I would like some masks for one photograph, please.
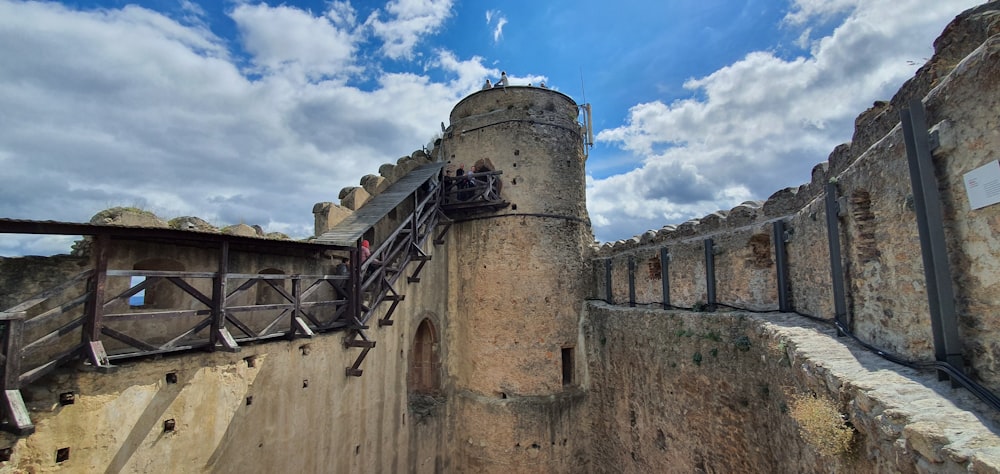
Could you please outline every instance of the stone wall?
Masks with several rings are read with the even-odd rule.
[[[868,343],[911,360],[933,360],[934,352],[921,253],[899,110],[912,98],[923,98],[929,127],[940,143],[932,150],[944,214],[944,226],[954,284],[963,357],[973,377],[996,393],[1000,391],[1000,326],[995,316],[1000,305],[1000,205],[970,210],[962,175],[999,158],[1000,140],[997,111],[1000,107],[1000,2],[993,2],[961,14],[935,43],[936,54],[889,102],[880,102],[857,118],[853,142],[836,147],[827,162],[816,166],[810,183],[776,192],[765,203],[752,202],[676,226],[669,226],[631,239],[603,245],[595,254],[593,276],[597,289],[593,297],[604,299],[608,296],[604,266],[609,258],[612,266],[611,300],[620,303],[629,301],[629,259],[633,260],[637,303],[663,302],[660,249],[669,250],[670,303],[677,307],[700,308],[707,302],[705,240],[713,239],[718,303],[754,310],[777,310],[778,300],[772,222],[779,220],[785,224],[791,306],[797,312],[830,319],[834,314],[824,192],[827,183],[836,183],[840,207],[838,225],[846,286],[849,330]]]
[[[447,254],[429,242],[424,250],[435,257],[421,272],[421,282],[408,284],[403,277],[396,286],[407,297],[394,312],[395,325],[379,328],[376,324],[367,332],[377,343],[362,363],[363,377],[347,377],[344,369],[353,364],[361,349],[343,347],[343,333],[320,334],[314,337],[243,345],[239,353],[187,353],[119,363],[116,373],[97,373],[82,365],[69,365],[21,389],[37,432],[24,438],[0,432],[0,447],[11,447],[10,460],[2,466],[22,472],[219,472],[438,472],[448,467],[453,440],[448,438],[446,396],[437,396],[430,405],[409,397],[407,374],[416,328],[426,318],[439,328],[446,323],[446,293],[426,289],[447,287]],[[448,354],[448,343],[438,340],[439,352]],[[237,265],[250,264],[244,256],[234,255]],[[201,264],[212,266],[213,258],[203,256]],[[56,462],[61,449],[69,459]],[[253,263],[281,266],[281,261]],[[70,397],[73,404],[60,403]]]
[[[827,325],[805,322],[798,316],[782,314],[764,316],[735,313],[702,314],[590,303],[584,327],[591,381],[589,400],[591,412],[602,414],[588,419],[593,439],[592,472],[795,472],[799,473],[928,472],[1000,472],[1000,437],[991,429],[1000,413],[985,422],[976,413],[985,410],[967,391],[952,389],[930,375],[902,369],[839,337]],[[845,428],[853,434],[847,449],[831,453],[822,450],[832,425],[817,425],[816,420],[800,416],[796,405],[802,398],[820,400],[847,418]],[[801,433],[803,428],[819,435],[813,438]]]
[[[589,450],[579,422],[587,416],[578,370],[583,352],[578,342],[579,319],[589,282],[581,278],[592,236],[585,208],[585,162],[577,104],[560,92],[536,87],[514,86],[478,91],[456,104],[440,147],[443,157],[453,165],[489,162],[504,182],[499,195],[509,206],[473,215],[456,215],[447,246],[455,263],[449,284],[452,297],[448,338],[459,351],[447,364],[459,401],[454,414],[460,441],[454,462],[463,470],[493,473],[577,473]]]

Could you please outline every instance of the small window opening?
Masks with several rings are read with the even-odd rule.
[[[70,449],[71,448],[67,447],[57,449],[56,458],[56,462],[59,463],[69,460],[70,454]]]
[[[146,290],[144,289],[129,297],[129,306],[141,306],[145,305],[145,298]],[[131,287],[134,287],[144,282],[146,278],[145,276],[131,276],[130,283]]]
[[[564,347],[561,352],[562,354],[562,382],[564,386],[572,385],[573,383],[574,364],[573,359],[573,347]]]
[[[59,401],[61,406],[71,405],[75,403],[75,396],[74,392],[65,392],[60,394]]]

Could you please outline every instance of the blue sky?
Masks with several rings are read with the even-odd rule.
[[[309,1],[262,2],[189,0],[32,2],[0,0],[0,164],[6,185],[0,188],[0,217],[85,222],[102,209],[117,206],[139,206],[163,217],[198,216],[220,227],[243,222],[304,239],[313,233],[312,204],[336,200],[340,190],[432,141],[454,104],[505,69],[514,84],[545,83],[593,107],[596,142],[587,162],[588,207],[599,242],[622,239],[738,205],[808,181],[811,168],[826,158],[835,145],[851,140],[854,118],[877,100],[887,100],[933,52],[932,42],[955,15],[980,2],[968,0],[701,0],[497,2],[450,0],[394,0],[387,2]],[[8,236],[0,240],[0,255],[43,254],[68,250],[68,239]]]

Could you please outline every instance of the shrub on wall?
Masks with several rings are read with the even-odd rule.
[[[812,446],[821,454],[827,456],[834,456],[849,453],[854,434],[854,429],[848,425],[832,400],[815,395],[791,395],[791,416],[798,423],[800,434],[805,441]]]

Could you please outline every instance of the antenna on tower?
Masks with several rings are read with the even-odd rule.
[[[583,103],[580,107],[582,110],[582,116],[584,132],[583,143],[585,145],[584,152],[586,153],[593,144],[592,117],[592,113],[591,104],[587,103],[585,93],[585,87],[582,67],[580,67],[581,84],[581,88]]]

